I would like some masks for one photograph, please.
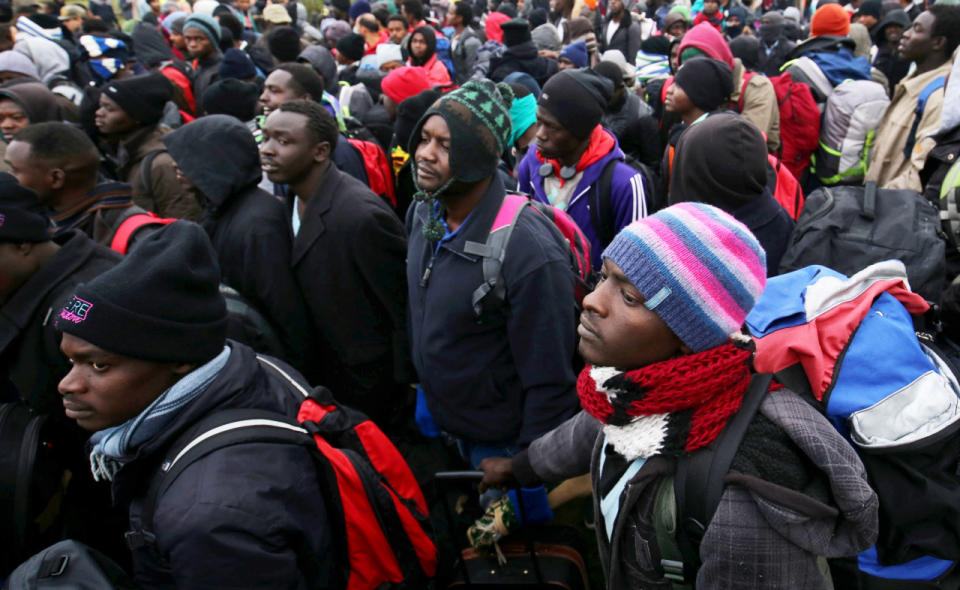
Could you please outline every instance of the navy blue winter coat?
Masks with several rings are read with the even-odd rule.
[[[506,302],[487,307],[478,319],[472,307],[472,292],[483,283],[482,258],[463,252],[466,241],[484,242],[505,195],[505,188],[495,175],[487,192],[455,234],[439,243],[427,241],[421,230],[430,209],[426,203],[410,208],[406,219],[409,236],[407,271],[410,312],[411,353],[430,412],[441,429],[470,441],[524,445],[569,418],[578,407],[572,361],[574,357],[576,316],[573,273],[569,264],[569,252],[551,236],[548,220],[528,207],[521,214],[511,238],[501,272],[506,285]],[[423,279],[429,265],[429,278]]]

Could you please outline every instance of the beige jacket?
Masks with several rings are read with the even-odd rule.
[[[865,180],[877,182],[879,188],[906,189],[922,192],[923,188],[919,175],[929,151],[936,145],[929,136],[939,129],[944,93],[943,89],[935,91],[928,99],[916,136],[915,145],[908,160],[903,153],[915,117],[914,110],[921,91],[935,78],[949,74],[953,62],[947,61],[940,67],[920,75],[913,74],[903,79],[896,87],[893,98],[878,127]]]
[[[735,58],[733,73],[734,91],[731,97],[731,104],[740,105],[741,89],[743,89],[743,102],[740,111],[742,115],[756,126],[765,134],[767,141],[767,148],[770,153],[775,153],[780,145],[779,109],[776,93],[769,79],[761,75],[753,75],[744,89],[743,84],[744,66],[739,58]]]

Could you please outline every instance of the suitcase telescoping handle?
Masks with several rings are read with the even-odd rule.
[[[479,483],[485,475],[482,471],[474,471],[463,470],[459,471],[444,471],[435,473],[435,478],[449,528],[452,532],[455,527],[455,520],[450,510],[449,503],[443,493],[450,485],[456,482],[469,481]],[[529,554],[538,586],[544,584],[544,578],[537,555],[532,535],[526,525],[522,527],[525,546]],[[461,557],[459,561],[465,585],[470,586],[469,573],[465,560]],[[523,493],[516,493],[519,505],[517,508],[521,514],[525,514],[523,503]],[[462,538],[466,538],[466,531],[458,531]]]

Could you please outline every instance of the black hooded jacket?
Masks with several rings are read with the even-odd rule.
[[[516,45],[507,48],[502,57],[491,59],[489,79],[499,83],[510,74],[519,71],[531,75],[542,88],[548,78],[557,73],[558,66],[556,61],[539,55],[536,45],[531,41],[525,41]]]
[[[891,94],[899,82],[906,76],[910,66],[910,61],[902,59],[897,53],[897,47],[891,47],[885,36],[885,29],[891,25],[899,25],[905,30],[911,27],[911,21],[904,10],[891,10],[875,28],[873,39],[874,43],[878,49],[873,65],[887,77]]]
[[[256,143],[247,127],[237,119],[224,115],[209,115],[164,136],[164,142],[171,157],[202,194],[203,217],[201,223],[210,237],[218,256],[223,282],[237,290],[244,298],[261,312],[277,331],[286,351],[286,360],[300,369],[303,365],[303,354],[307,350],[308,324],[306,309],[295,280],[291,262],[292,236],[286,211],[279,200],[257,186],[262,176]]]
[[[754,126],[738,115],[730,113],[711,114],[706,121],[697,123],[684,131],[677,145],[669,193],[669,205],[684,202],[703,202],[717,207],[731,214],[751,230],[765,250],[768,276],[777,275],[780,260],[785,250],[795,223],[774,198],[767,184],[768,161],[765,147]],[[733,119],[733,129],[725,129],[721,140],[707,141],[717,128],[713,124],[722,123],[727,119]],[[723,142],[724,150],[716,149],[717,141]]]

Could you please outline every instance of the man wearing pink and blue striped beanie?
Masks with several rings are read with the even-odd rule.
[[[747,314],[765,286],[765,252],[751,232],[730,215],[715,207],[701,203],[681,203],[626,226],[604,251],[602,257],[612,260],[646,299],[645,306],[656,313],[694,353],[725,343],[730,334],[739,330]]]

